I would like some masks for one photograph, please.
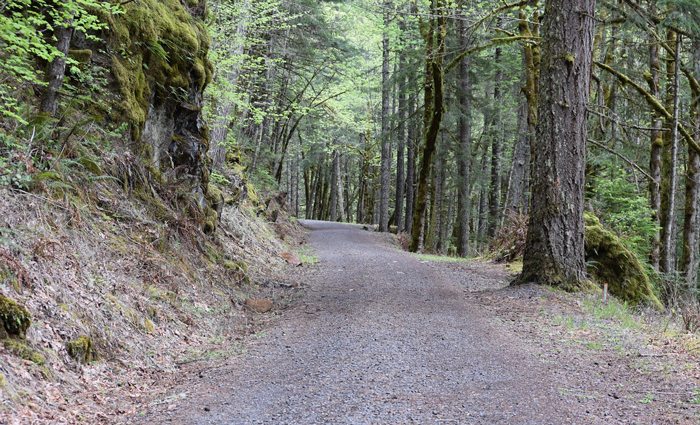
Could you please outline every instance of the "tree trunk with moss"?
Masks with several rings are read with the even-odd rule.
[[[404,170],[406,138],[406,126],[405,121],[407,117],[406,109],[408,101],[406,91],[406,79],[404,75],[400,75],[397,88],[398,102],[398,117],[397,140],[396,177],[396,190],[394,214],[397,232],[403,231],[405,226],[404,219],[405,171]],[[403,51],[399,55],[399,66],[400,70],[406,69],[407,62],[406,55]]]
[[[683,238],[683,251],[681,267],[685,282],[692,287],[696,286],[698,267],[698,226],[700,219],[698,209],[698,200],[700,189],[700,155],[693,149],[688,147],[688,160],[685,184],[685,204]],[[691,98],[691,122],[694,129],[694,138],[700,141],[700,88],[697,78],[691,79],[700,75],[700,43],[696,41],[693,44],[693,66],[694,74],[691,78],[690,84]]]
[[[587,106],[589,97],[595,8],[595,0],[547,0],[543,28],[541,71],[537,118],[537,135],[533,147],[532,195],[530,221],[523,260],[523,270],[516,283],[538,282],[575,290],[587,285],[584,246],[584,177],[587,131]]]
[[[649,167],[651,176],[654,180],[649,182],[650,203],[650,207],[652,211],[652,220],[657,227],[660,226],[660,214],[661,204],[660,191],[661,169],[661,161],[663,145],[663,138],[660,123],[660,116],[658,112],[653,110],[651,114],[651,119],[650,126],[652,129],[650,135],[651,142]],[[659,75],[660,71],[659,54],[659,47],[658,43],[654,37],[650,35],[650,65],[649,74],[646,75],[651,95],[658,99],[660,96],[660,90]],[[650,263],[655,270],[659,269],[660,232],[655,230],[651,243]]]
[[[413,215],[412,234],[409,250],[414,253],[422,249],[422,236],[427,207],[427,198],[432,158],[436,149],[437,139],[442,121],[444,104],[443,79],[443,67],[445,51],[445,39],[448,19],[446,13],[444,0],[432,0],[430,23],[421,31],[426,42],[426,53],[425,120],[426,124],[424,142],[419,170],[419,178],[416,196],[416,207]]]
[[[665,109],[672,114],[666,119],[664,124],[665,130],[663,141],[660,201],[661,237],[659,270],[664,273],[671,273],[675,271],[676,231],[677,226],[675,212],[675,203],[677,179],[677,154],[678,134],[677,130],[678,118],[677,104],[678,100],[677,86],[678,82],[678,69],[674,52],[668,52],[665,59],[666,65],[666,88]],[[678,38],[677,33],[668,29],[666,41],[669,47],[675,50]]]
[[[44,92],[40,106],[40,111],[52,116],[56,114],[58,107],[59,93],[62,87],[65,74],[66,64],[74,29],[71,22],[66,22],[65,25],[59,25],[55,28],[54,35],[56,39],[56,48],[60,55],[54,58],[49,65],[47,71],[47,85]]]

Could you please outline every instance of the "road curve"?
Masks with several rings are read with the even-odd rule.
[[[302,305],[285,313],[247,353],[230,361],[229,365],[207,373],[173,411],[150,412],[136,422],[145,423],[224,424],[589,424],[600,422],[564,402],[556,379],[542,365],[535,347],[523,340],[499,334],[486,312],[465,298],[462,289],[453,286],[420,260],[388,243],[386,235],[363,230],[361,226],[304,220],[304,225],[311,230],[309,242],[320,258],[320,269],[312,275]]]

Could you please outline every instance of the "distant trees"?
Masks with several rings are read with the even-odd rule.
[[[245,163],[254,179],[291,191],[291,203],[307,218],[352,220],[408,233],[411,249],[466,255],[488,252],[490,243],[530,217],[532,240],[528,242],[524,280],[545,280],[556,283],[583,281],[581,208],[591,210],[652,266],[668,274],[682,273],[686,282],[694,284],[698,270],[698,165],[697,94],[700,17],[693,2],[626,1],[609,3],[521,0],[499,3],[435,0],[352,0],[325,2],[232,2],[260,10],[250,22],[260,36],[242,50],[242,68],[233,87],[238,96],[226,125],[229,146],[253,160]],[[585,31],[586,43],[555,49],[542,25],[563,9],[569,12],[557,22],[572,26],[558,36],[570,43],[574,28]],[[549,250],[555,257],[541,258],[535,254]],[[586,72],[588,58],[595,68]]]

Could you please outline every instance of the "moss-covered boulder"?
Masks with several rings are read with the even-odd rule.
[[[11,337],[22,339],[24,339],[27,331],[31,323],[31,317],[27,309],[15,301],[0,295],[0,339],[5,339]]]
[[[65,345],[69,356],[81,364],[86,364],[98,360],[99,357],[97,352],[94,347],[93,340],[86,336],[81,336],[76,340],[70,341]]]
[[[605,229],[597,217],[591,214],[585,213],[585,245],[586,259],[588,266],[588,272],[599,284],[608,283],[610,293],[615,296],[632,304],[647,303],[661,309],[662,305],[653,292],[648,275],[636,255],[623,244],[615,234]]]

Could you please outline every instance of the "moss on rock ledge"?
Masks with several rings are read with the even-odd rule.
[[[588,271],[601,285],[607,282],[612,295],[634,304],[644,302],[661,309],[662,305],[654,294],[647,274],[637,256],[622,243],[616,235],[604,228],[596,216],[586,213],[585,218],[585,241],[586,260],[589,265]]]
[[[0,338],[3,339],[10,337],[15,337],[20,339],[24,339],[27,331],[31,323],[31,317],[28,311],[25,307],[10,299],[0,295]]]

